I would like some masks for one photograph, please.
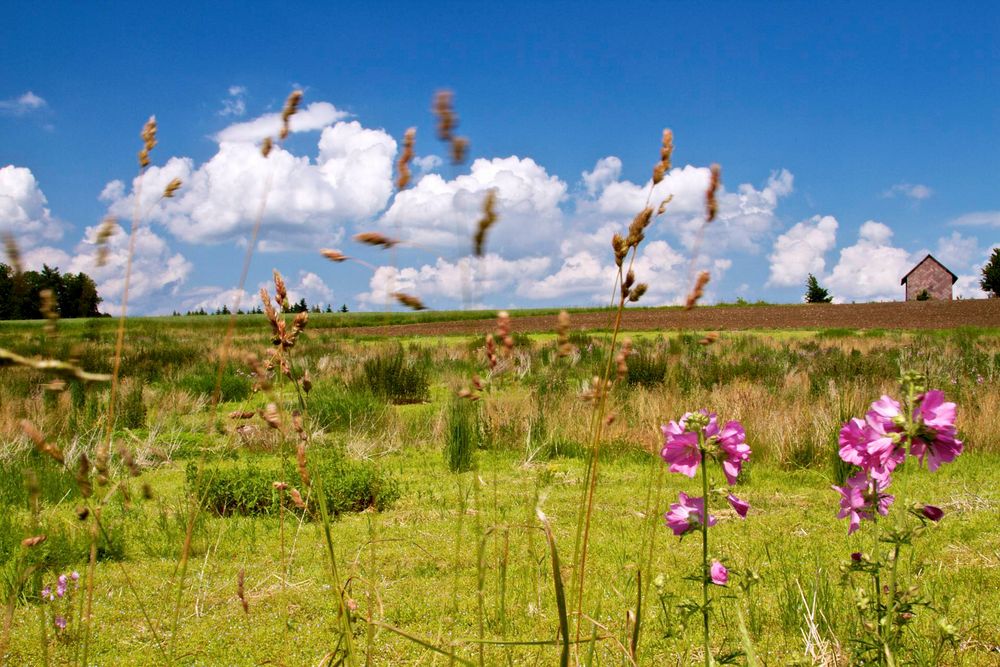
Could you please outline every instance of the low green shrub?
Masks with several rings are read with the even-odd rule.
[[[275,481],[285,481],[299,490],[305,496],[306,490],[297,470],[291,469],[283,476],[281,463],[272,459],[268,461],[249,460],[237,465],[214,464],[205,467],[199,481],[196,462],[189,462],[185,471],[188,490],[196,495],[204,508],[221,516],[236,515],[265,515],[277,513],[283,498],[286,509],[299,512],[287,494],[282,496],[274,487]],[[314,477],[321,477],[326,494],[328,510],[334,515],[349,512],[358,512],[371,508],[381,511],[389,508],[400,496],[399,484],[392,476],[370,463],[348,460],[339,447],[328,447],[311,455],[309,473]],[[314,516],[318,510],[314,503],[310,503],[308,512]]]

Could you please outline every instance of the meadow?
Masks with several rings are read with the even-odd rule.
[[[988,665],[1000,662],[997,516],[1000,502],[1000,329],[886,330],[604,331],[559,326],[553,313],[551,333],[520,333],[517,314],[491,347],[480,335],[379,337],[357,330],[428,315],[313,315],[273,370],[265,369],[276,335],[267,316],[239,315],[225,364],[215,350],[230,321],[226,316],[131,319],[121,362],[118,406],[109,410],[110,385],[18,366],[0,367],[0,593],[6,604],[1,660],[8,664],[555,664],[568,655],[579,664],[691,664],[702,661],[700,618],[690,612],[702,561],[697,537],[675,538],[662,518],[678,491],[696,492],[698,483],[666,472],[661,425],[699,407],[742,422],[752,454],[733,489],[752,506],[746,521],[714,502],[713,539],[732,576],[712,604],[714,660],[742,664],[849,664],[860,624],[855,587],[844,583],[851,552],[871,552],[871,534],[848,535],[832,485],[842,484],[851,469],[838,457],[838,430],[883,393],[897,393],[900,371],[917,370],[956,403],[964,454],[933,475],[910,459],[893,478],[896,509],[931,502],[946,512],[898,567],[929,604],[916,611],[896,664]],[[116,322],[93,320],[10,324],[0,330],[0,347],[22,355],[69,359],[91,373],[113,373]],[[598,467],[591,442],[596,384],[613,359],[612,336],[629,338],[631,349],[606,395]],[[575,558],[591,474],[595,479],[584,584]],[[114,448],[103,471],[99,453],[110,432]],[[31,421],[49,450],[27,434],[21,420]]]

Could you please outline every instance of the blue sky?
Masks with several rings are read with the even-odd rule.
[[[253,293],[275,267],[288,276],[294,296],[361,309],[382,309],[391,288],[414,292],[434,307],[580,305],[605,301],[610,290],[610,236],[642,206],[664,126],[675,132],[674,169],[654,195],[676,197],[649,233],[636,273],[652,286],[644,304],[673,303],[687,291],[709,164],[723,165],[720,221],[710,228],[694,262],[712,271],[710,300],[800,301],[806,273],[814,272],[841,301],[902,298],[899,277],[930,250],[959,275],[958,293],[976,297],[977,269],[1000,239],[1000,11],[994,3],[930,4],[700,3],[514,3],[488,7],[467,3],[178,3],[158,5],[40,3],[7,6],[0,36],[0,228],[14,232],[30,264],[50,263],[96,275],[110,312],[120,302],[126,235],[114,237],[109,265],[94,266],[93,227],[110,211],[130,221],[139,129],[150,114],[157,115],[160,139],[146,178],[131,312],[156,313],[231,302],[252,218],[268,189],[261,247],[254,257],[247,291]],[[458,169],[432,159],[447,154],[435,137],[430,98],[440,87],[455,91],[461,133],[471,138],[471,161]],[[304,89],[303,116],[293,120],[291,139],[266,162],[252,148],[292,88]],[[469,261],[467,236],[486,190],[497,187],[500,218],[484,260]],[[403,196],[391,193],[392,165],[402,134],[417,127],[417,180]],[[350,238],[364,229],[396,234],[411,244],[389,253],[360,248]],[[335,247],[366,262],[332,265],[318,256],[317,248]],[[174,175],[186,181],[176,200],[156,203],[155,196]]]

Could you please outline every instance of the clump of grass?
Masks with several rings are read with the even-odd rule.
[[[250,376],[239,371],[235,365],[227,364],[221,374],[221,378],[217,378],[216,370],[211,367],[201,367],[181,377],[177,382],[178,386],[196,396],[212,396],[217,387],[217,379],[221,402],[241,401],[249,397],[252,392],[252,384]]]
[[[464,398],[454,397],[449,404],[447,423],[445,449],[445,459],[449,469],[453,472],[462,472],[470,470],[474,467],[474,457],[475,451],[480,445],[482,441],[482,433],[478,403]]]
[[[384,426],[389,415],[389,407],[385,398],[375,395],[368,387],[362,386],[358,383],[348,386],[330,383],[315,387],[309,395],[309,414],[314,425],[328,431],[344,429],[355,431],[376,431]]]
[[[429,370],[425,359],[408,358],[400,346],[386,353],[380,353],[366,360],[362,366],[362,372],[353,379],[351,388],[357,391],[367,391],[394,404],[422,403],[428,400],[430,395]]]
[[[277,515],[282,502],[290,512],[301,508],[286,494],[281,494],[274,484],[283,478],[281,466],[273,462],[257,462],[248,460],[232,465],[222,463],[206,468],[199,477],[196,462],[189,462],[186,468],[186,482],[191,493],[200,499],[204,508],[221,516],[241,515],[246,516]],[[390,507],[400,496],[399,484],[385,471],[368,462],[348,460],[338,447],[330,447],[315,456],[309,473],[314,477],[322,477],[328,510],[334,516],[348,512],[358,512],[371,508],[381,512]],[[308,486],[301,473],[289,469],[290,482],[299,488]],[[306,510],[312,517],[319,509],[313,504]]]

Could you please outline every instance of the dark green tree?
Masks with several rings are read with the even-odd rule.
[[[340,312],[343,313],[347,313],[348,311],[348,306],[345,304],[343,304],[340,309]]]
[[[1000,297],[1000,246],[993,249],[992,255],[982,270],[982,277],[980,281],[980,288],[990,296],[994,298]]]
[[[809,273],[806,285],[807,289],[805,296],[806,303],[830,303],[833,297],[830,295],[828,290],[820,286],[815,276]]]

